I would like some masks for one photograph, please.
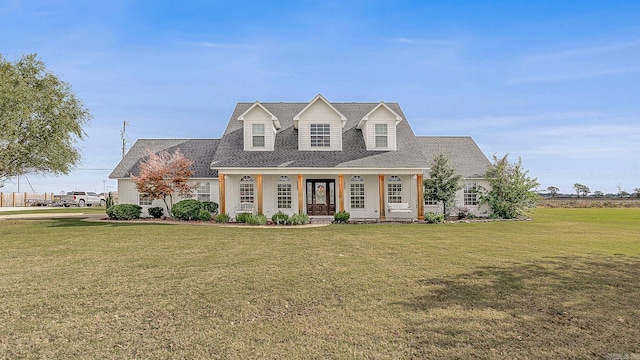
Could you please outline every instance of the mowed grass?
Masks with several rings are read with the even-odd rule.
[[[537,209],[533,221],[430,225],[334,225],[318,228],[270,229],[126,223],[90,223],[74,219],[0,220],[0,358],[123,358],[315,359],[526,358],[633,358],[640,354],[640,209]]]

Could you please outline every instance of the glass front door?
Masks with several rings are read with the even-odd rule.
[[[307,180],[307,191],[306,195],[307,199],[307,214],[311,216],[328,215],[333,215],[335,212],[335,180]]]

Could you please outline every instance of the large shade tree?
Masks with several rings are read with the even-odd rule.
[[[0,184],[8,178],[28,173],[68,174],[80,161],[82,155],[74,146],[76,142],[83,139],[85,135],[83,127],[91,118],[90,113],[72,91],[71,86],[47,70],[44,63],[38,59],[36,54],[28,54],[13,62],[7,61],[0,55]]]
[[[131,175],[131,178],[135,184],[139,193],[153,200],[158,199],[162,199],[168,212],[171,215],[174,194],[184,197],[190,197],[196,185],[188,182],[193,173],[191,169],[193,162],[186,158],[179,149],[171,153],[167,151],[156,152],[152,148],[145,149],[147,156],[139,163],[140,175]]]
[[[423,180],[424,190],[424,197],[443,203],[443,214],[448,215],[455,204],[456,192],[462,188],[461,180],[462,176],[456,172],[455,168],[450,163],[448,158],[443,154],[437,154],[432,160],[429,172],[429,177]]]
[[[532,178],[528,176],[528,170],[523,169],[521,157],[516,163],[509,162],[508,154],[501,158],[493,154],[493,162],[486,171],[485,178],[490,185],[490,189],[481,189],[480,197],[481,203],[486,204],[490,207],[492,215],[502,218],[507,219],[515,218],[524,214],[530,209],[536,206],[539,196],[535,190],[539,185],[536,178]]]

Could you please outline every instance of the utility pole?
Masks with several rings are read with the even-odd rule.
[[[125,120],[124,122],[123,120],[123,127],[121,131],[122,149],[122,157],[123,159],[126,153],[126,144],[128,141],[126,135],[126,128],[128,124],[129,126],[129,122]]]

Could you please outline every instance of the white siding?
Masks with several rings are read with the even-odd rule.
[[[299,144],[299,150],[306,151],[338,151],[342,150],[342,126],[341,117],[323,101],[317,101],[307,109],[304,113],[300,115],[298,128]],[[310,132],[310,124],[330,124],[331,134],[331,138],[330,147],[325,148],[321,147],[311,147]]]
[[[267,114],[261,107],[255,107],[248,113],[244,115],[243,127],[244,147],[244,151],[273,151],[274,147],[276,132],[273,122],[269,114]],[[252,124],[263,124],[265,129],[265,146],[254,148],[253,143]]]
[[[481,217],[485,217],[489,215],[489,207],[486,205],[481,205],[479,204],[475,206],[464,205],[464,190],[462,189],[456,193],[456,203],[454,204],[454,208],[451,213],[452,216],[457,216],[457,207],[464,207],[468,208],[473,215]],[[443,212],[442,203],[437,205],[425,205],[424,211],[425,213],[430,212],[440,214]],[[468,182],[474,182],[478,185],[488,189],[490,188],[488,181],[481,179],[477,180],[463,179],[462,182],[464,184]]]
[[[139,194],[132,179],[118,179],[118,204],[139,204]],[[209,182],[211,187],[211,200],[219,204],[219,182],[217,178],[193,178],[188,182],[192,183],[203,182]],[[158,206],[163,208],[166,216],[166,210],[164,201],[160,199],[161,200],[154,200],[151,205],[146,205],[142,206],[142,216],[144,217],[148,216],[147,208]],[[174,204],[183,199],[176,195],[172,197]],[[195,190],[192,197],[195,198]],[[168,198],[166,202],[170,202]]]
[[[396,133],[396,117],[384,107],[379,107],[376,111],[370,114],[363,129],[363,134],[367,148],[367,150],[397,150]],[[388,146],[385,148],[377,148],[375,142],[375,124],[387,124],[387,128]]]

